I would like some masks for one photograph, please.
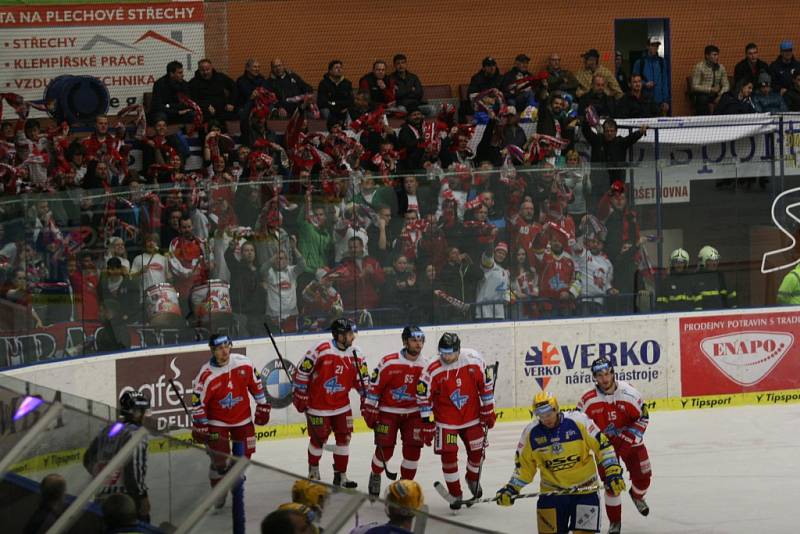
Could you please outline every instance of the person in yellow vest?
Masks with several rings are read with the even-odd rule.
[[[800,304],[800,264],[797,264],[793,270],[786,274],[780,285],[777,296],[777,304],[784,305],[796,305]]]

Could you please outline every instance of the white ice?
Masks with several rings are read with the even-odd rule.
[[[647,499],[652,513],[647,517],[640,516],[627,494],[623,499],[623,533],[792,533],[800,531],[800,522],[792,512],[800,495],[800,458],[797,444],[800,439],[800,405],[739,407],[727,409],[653,412],[645,440],[651,458],[653,477]],[[535,532],[535,499],[520,501],[510,508],[502,508],[492,503],[477,505],[453,516],[446,503],[433,489],[433,481],[443,480],[439,458],[427,447],[423,452],[416,479],[421,483],[431,513],[494,531],[512,533]],[[498,424],[491,432],[482,478],[483,493],[490,496],[507,481],[513,468],[513,456],[524,422]],[[248,532],[258,532],[260,520],[277,505],[276,490],[289,501],[290,480],[267,480],[264,474],[252,472],[248,476],[246,491]],[[294,439],[260,443],[254,459],[296,473],[307,474],[306,439]],[[371,433],[356,433],[351,441],[349,475],[365,492],[373,449]],[[366,504],[359,513],[360,522],[383,519],[382,506]],[[321,464],[323,480],[332,479],[332,454],[326,451]],[[458,532],[463,530],[429,522],[427,532]],[[392,471],[399,471],[399,446],[389,466]],[[465,459],[462,454],[460,461],[462,485],[468,495],[464,481]],[[537,491],[538,477],[525,491]],[[602,533],[608,528],[603,508]]]

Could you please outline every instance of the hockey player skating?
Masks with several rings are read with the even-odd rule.
[[[298,412],[306,414],[310,442],[308,447],[309,479],[320,480],[319,464],[325,443],[332,431],[336,442],[333,456],[334,462],[334,485],[350,488],[358,487],[356,483],[347,479],[346,474],[349,457],[349,444],[353,428],[353,420],[348,391],[355,389],[361,393],[366,390],[368,370],[364,361],[357,356],[358,350],[353,344],[357,331],[355,323],[348,319],[336,319],[331,326],[332,339],[317,344],[305,354],[294,375],[293,403]]]
[[[439,358],[427,365],[417,386],[417,398],[423,423],[423,434],[426,445],[434,444],[434,453],[440,455],[445,482],[450,495],[456,499],[449,506],[456,511],[461,507],[463,498],[458,469],[458,439],[462,439],[467,451],[466,483],[474,498],[479,498],[482,494],[479,477],[482,461],[486,435],[485,430],[493,428],[496,420],[494,409],[494,375],[486,367],[482,356],[473,349],[462,348],[457,334],[447,332],[441,336],[438,346]]]
[[[390,484],[387,488],[384,497],[385,503],[385,511],[390,521],[384,524],[372,523],[359,526],[352,530],[349,534],[412,534],[412,526],[416,512],[422,508],[424,500],[421,486],[416,481],[401,479]]]
[[[598,468],[602,467],[606,473],[605,485],[612,494],[619,495],[625,488],[622,472],[610,443],[595,424],[585,414],[578,412],[561,413],[556,399],[551,393],[542,391],[536,394],[533,407],[536,420],[527,426],[522,434],[515,457],[515,469],[508,483],[496,493],[498,506],[511,506],[521,489],[532,481],[538,468],[541,474],[540,493],[537,504],[537,521],[539,534],[584,533],[600,531],[599,497],[596,486]]]
[[[612,363],[609,359],[602,357],[592,362],[591,370],[597,386],[582,395],[577,408],[591,418],[607,437],[613,446],[617,456],[621,458],[630,474],[631,482],[630,495],[638,511],[645,516],[649,514],[649,508],[644,499],[651,480],[651,468],[647,450],[643,442],[643,436],[649,421],[648,411],[640,393],[631,385],[624,381],[616,380]],[[621,532],[621,497],[606,491],[605,506],[610,525],[609,534],[615,534]]]
[[[209,338],[209,346],[213,356],[201,368],[194,382],[194,393],[192,399],[193,439],[206,445],[210,458],[209,476],[211,487],[215,486],[229,469],[228,456],[231,452],[231,441],[241,443],[244,456],[249,458],[255,450],[256,441],[254,424],[265,425],[269,421],[271,406],[267,403],[261,379],[251,360],[245,356],[231,353],[232,341],[227,335],[214,334]],[[250,395],[255,399],[256,405],[254,419],[251,414]],[[224,497],[216,506],[221,507],[224,503]]]
[[[371,375],[369,389],[362,414],[368,427],[374,430],[376,450],[372,460],[368,490],[371,496],[376,497],[380,495],[381,477],[385,464],[392,458],[399,430],[402,441],[402,452],[403,458],[400,470],[402,479],[413,480],[416,474],[417,464],[424,444],[422,434],[422,423],[416,398],[415,390],[425,364],[421,354],[425,341],[425,335],[418,326],[405,326],[401,335],[404,349],[383,357]]]
[[[120,397],[120,409],[121,421],[107,425],[94,439],[85,453],[83,460],[84,467],[95,477],[141,426],[146,412],[150,407],[150,402],[143,394],[135,391],[127,391]],[[150,504],[148,496],[148,487],[145,481],[148,466],[147,443],[146,439],[138,443],[131,457],[120,471],[114,473],[105,480],[99,491],[98,500],[102,500],[113,494],[122,493],[129,495],[135,501],[138,520],[150,523]]]

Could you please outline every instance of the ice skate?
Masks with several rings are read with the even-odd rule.
[[[620,534],[621,532],[621,523],[611,522],[609,526],[608,534]]]
[[[357,487],[357,483],[348,479],[345,473],[335,472],[332,485],[349,489],[354,489]]]
[[[368,493],[370,497],[379,498],[380,494],[381,486],[381,473],[371,473],[370,476],[368,486]]]
[[[483,494],[481,485],[479,480],[471,481],[473,480],[467,480],[467,486],[471,493],[473,499],[477,499],[481,498]]]
[[[643,498],[637,499],[633,494],[632,488],[629,493],[637,509],[641,515],[646,516],[649,514],[649,507]]]
[[[309,471],[308,478],[312,480],[320,480],[320,473],[319,466],[317,465],[309,465]]]

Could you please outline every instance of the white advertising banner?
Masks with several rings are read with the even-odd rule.
[[[26,100],[40,100],[50,79],[63,75],[90,75],[99,78],[109,90],[111,100],[109,113],[113,113],[130,104],[141,103],[143,94],[150,91],[154,81],[165,73],[166,64],[173,59],[182,62],[188,79],[198,60],[204,57],[203,2],[181,2],[177,3],[158,3],[16,6],[0,6],[0,92],[21,94]],[[16,116],[5,102],[2,116]]]

